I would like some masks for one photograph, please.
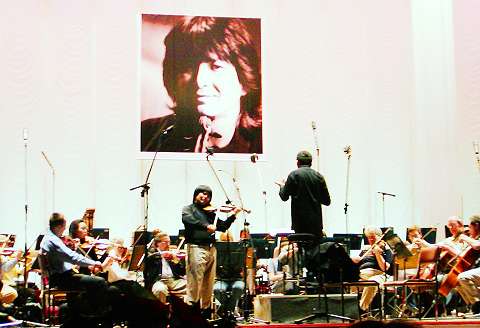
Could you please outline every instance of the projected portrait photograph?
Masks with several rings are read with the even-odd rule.
[[[260,18],[240,18],[158,15],[143,14],[142,19],[142,52],[140,148],[141,152],[200,153],[211,152],[220,153],[249,154],[253,153],[262,154],[262,103],[260,43]]]

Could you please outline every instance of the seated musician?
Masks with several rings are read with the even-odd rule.
[[[406,242],[407,248],[411,251],[415,249],[422,249],[420,248],[431,246],[428,242],[424,240],[422,234],[421,229],[418,225],[414,225],[412,226],[407,228],[407,235]]]
[[[112,248],[108,251],[108,255],[103,263],[105,270],[108,274],[108,282],[111,284],[109,290],[111,295],[114,318],[128,320],[128,326],[141,327],[147,326],[151,327],[164,326],[159,324],[166,321],[168,317],[168,308],[157,299],[152,293],[137,282],[135,274],[122,267],[124,262],[128,260],[128,253],[126,247],[123,246],[124,240],[117,237],[112,240]]]
[[[360,274],[360,280],[372,280],[378,282],[381,286],[386,280],[386,273],[390,268],[393,258],[392,252],[385,243],[381,241],[382,233],[381,229],[374,227],[366,227],[364,233],[370,246],[368,250],[359,256],[352,257],[352,262],[359,264]],[[363,311],[367,311],[378,290],[377,286],[369,286],[364,288],[361,297],[359,305]]]
[[[281,237],[279,245],[273,250],[273,262],[276,267],[272,268],[269,268],[269,278],[272,283],[271,289],[273,293],[294,294],[298,294],[299,287],[292,281],[287,281],[287,279],[291,279],[293,276],[300,268],[299,262],[298,249],[296,243],[290,243],[287,237]]]
[[[184,258],[180,259],[175,252],[170,251],[170,238],[167,233],[160,231],[155,236],[154,242],[153,244],[156,250],[156,252],[148,256],[145,262],[144,274],[145,282],[145,287],[149,290],[163,303],[167,303],[167,296],[170,294],[177,296],[184,296],[186,292],[185,265]]]
[[[22,257],[22,252],[17,251],[8,256],[4,255],[0,255],[0,277],[2,282],[0,292],[0,305],[4,306],[12,304],[17,297],[18,296],[17,291],[4,280],[4,274],[12,270],[18,262]],[[0,236],[5,238],[0,241],[0,247],[4,249],[9,239],[4,236]]]
[[[458,275],[458,286],[456,287],[457,291],[468,306],[469,304],[473,313],[476,314],[480,313],[480,263],[479,259],[480,253],[480,215],[475,215],[470,218],[469,230],[470,236],[463,234],[459,236],[459,240],[466,243],[470,247],[467,251],[472,252],[472,258],[476,260],[471,265],[469,270],[462,272]],[[466,249],[461,255],[465,254]]]
[[[464,243],[460,240],[460,236],[464,234],[464,225],[463,221],[460,217],[456,216],[452,216],[448,218],[447,227],[452,235],[436,244],[441,247],[445,251],[449,253],[453,256],[457,255],[462,251],[464,247]]]
[[[223,255],[231,257],[228,259],[223,259],[222,264],[218,258],[217,260],[216,277],[216,281],[213,288],[215,298],[219,301],[220,306],[217,310],[217,314],[221,317],[228,317],[234,314],[239,301],[244,291],[245,285],[243,275],[243,260],[234,256],[239,254],[233,253]],[[223,242],[234,242],[234,237],[230,230],[226,230],[228,231],[221,233],[219,239]]]
[[[125,264],[129,259],[128,249],[124,246],[124,240],[120,238],[113,238],[111,241],[111,248],[108,252],[106,258],[102,264],[104,269],[107,273],[107,279],[109,283],[113,283],[117,281],[126,280],[131,281],[136,280],[136,275],[123,268]]]
[[[75,250],[79,253],[88,257],[95,261],[103,261],[99,259],[96,253],[95,240],[94,238],[88,235],[88,227],[86,223],[81,219],[76,219],[71,222],[69,226],[69,235],[73,240],[75,244]]]
[[[53,213],[49,220],[49,230],[45,235],[40,245],[41,253],[45,255],[48,263],[49,277],[50,286],[57,287],[68,290],[85,290],[87,301],[93,313],[103,312],[108,309],[107,294],[107,284],[104,278],[76,273],[72,270],[75,265],[79,265],[83,267],[88,267],[93,270],[102,268],[101,263],[88,258],[78,253],[67,247],[61,239],[62,235],[66,228],[66,221],[64,215],[60,213]]]

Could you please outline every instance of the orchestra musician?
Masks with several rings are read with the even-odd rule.
[[[211,317],[211,306],[213,287],[216,274],[216,262],[215,231],[226,231],[234,221],[241,209],[237,207],[233,208],[227,215],[226,220],[218,219],[216,212],[207,210],[212,198],[212,191],[210,187],[205,185],[200,185],[194,191],[192,204],[185,206],[182,211],[182,221],[185,227],[185,239],[187,246],[187,259],[186,263],[187,285],[187,293],[186,302],[192,306],[199,306],[203,316],[207,319]]]
[[[438,272],[437,279],[442,282],[448,274],[451,268],[452,267],[448,264],[459,255],[467,245],[461,240],[461,236],[465,234],[464,224],[463,219],[457,216],[450,216],[447,220],[447,227],[451,235],[437,243],[436,245],[440,247],[441,251],[438,263]],[[464,306],[462,298],[458,294],[456,288],[451,289],[445,297],[445,307],[448,315],[454,309],[458,309]]]
[[[452,216],[448,218],[447,227],[452,235],[441,241],[437,244],[444,250],[451,254],[452,256],[456,256],[462,251],[464,247],[464,243],[460,240],[460,236],[464,234],[464,225],[463,221],[460,217],[456,216]]]
[[[156,252],[150,255],[146,258],[144,271],[145,287],[149,290],[163,303],[167,303],[167,296],[170,294],[183,297],[186,293],[185,264],[184,257],[177,256],[176,252],[170,250],[170,238],[168,234],[162,231],[160,231],[155,234],[153,245]]]
[[[470,305],[473,313],[476,314],[480,313],[480,263],[479,259],[480,251],[480,215],[475,215],[470,218],[469,229],[470,236],[463,234],[459,236],[460,242],[464,242],[471,247],[476,259],[471,265],[469,270],[462,272],[458,275],[458,284],[456,289],[467,305]]]
[[[7,253],[5,248],[9,239],[6,236],[2,235],[0,237],[0,247],[6,254],[0,254],[0,278],[2,282],[0,290],[0,306],[7,306],[13,303],[14,300],[18,297],[18,293],[14,288],[4,281],[4,274],[8,272],[13,269],[18,262],[22,257],[22,252],[20,251],[11,252]]]
[[[95,239],[88,235],[88,227],[86,223],[81,219],[76,219],[71,222],[69,226],[69,235],[73,240],[75,246],[75,250],[81,254],[95,261],[103,261],[98,258],[96,251]]]
[[[66,228],[66,220],[63,214],[59,213],[53,213],[49,220],[49,229],[42,241],[40,246],[41,252],[46,257],[49,273],[49,282],[51,287],[59,287],[66,290],[76,290],[80,289],[86,291],[87,304],[91,307],[87,310],[83,308],[83,311],[95,314],[102,314],[109,309],[107,297],[107,282],[101,277],[77,273],[72,270],[75,264],[84,267],[88,267],[92,270],[102,268],[102,264],[98,261],[90,259],[72,250],[65,245],[61,238]],[[74,312],[79,310],[74,308]]]
[[[124,242],[122,238],[115,238],[111,240],[112,246],[107,255],[103,263],[104,270],[108,273],[109,290],[112,307],[113,317],[121,321],[128,320],[128,327],[163,327],[162,323],[166,323],[168,316],[168,308],[155,297],[150,290],[148,290],[139,284],[136,280],[136,275],[132,275],[128,270],[122,267],[123,263],[128,260],[128,253],[126,247],[123,246]]]
[[[414,225],[407,228],[407,234],[406,243],[407,247],[410,251],[415,250],[421,249],[421,248],[430,246],[430,244],[426,241],[425,241],[421,231],[420,227],[416,225]]]
[[[111,241],[111,245],[106,257],[102,265],[107,273],[107,279],[109,283],[114,283],[117,281],[125,280],[132,281],[136,279],[136,276],[132,276],[130,272],[123,268],[125,263],[130,259],[130,255],[127,249],[124,245],[124,240],[120,238],[113,238]]]
[[[364,253],[359,256],[352,257],[352,262],[359,264],[360,274],[360,280],[373,280],[377,282],[381,285],[386,281],[386,273],[392,264],[393,256],[392,252],[381,239],[382,237],[382,230],[376,227],[366,227],[364,233],[370,246]],[[367,312],[378,290],[377,286],[366,286],[363,291],[359,302],[360,308]]]
[[[298,247],[296,243],[290,243],[287,237],[281,237],[278,246],[274,248],[273,255],[273,261],[274,267],[269,267],[269,280],[273,283],[271,289],[273,293],[283,293],[289,295],[298,294],[298,287],[294,282],[290,280],[298,269],[299,257]]]

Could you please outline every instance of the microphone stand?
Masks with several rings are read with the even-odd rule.
[[[261,189],[262,189],[262,194],[264,201],[264,217],[265,227],[268,232],[268,214],[267,209],[268,211],[267,204],[267,193],[264,185],[262,176],[259,168],[257,164],[258,156],[256,153],[252,154],[250,158],[256,169]]]
[[[473,144],[475,159],[476,164],[479,171],[480,173],[480,160],[479,147],[479,143],[478,141],[474,141]]]
[[[148,181],[155,161],[158,151],[156,151],[153,158],[145,181],[144,184],[130,188],[129,190],[132,191],[141,188],[141,192],[140,195],[144,202],[144,220],[143,226],[144,230],[142,234],[145,242],[144,243],[144,253],[142,257],[146,257],[148,253],[147,237],[148,227],[148,221],[149,201],[148,194],[150,189]],[[141,237],[140,235],[139,240]]]
[[[43,156],[46,161],[48,165],[51,169],[52,177],[52,214],[55,210],[55,183],[56,173],[54,168],[52,164],[44,151],[41,151],[42,156]]]
[[[382,209],[383,225],[385,228],[386,224],[385,206],[385,196],[397,197],[395,196],[397,195],[385,192],[377,192],[377,193],[382,195]]]
[[[27,288],[27,274],[26,255],[28,250],[27,241],[27,237],[28,215],[28,164],[27,166],[28,160],[28,130],[23,128],[24,151],[24,168],[25,186],[24,191],[25,189],[25,206],[24,204],[25,217],[24,224],[25,222],[24,231],[25,238],[24,241],[24,256],[25,260],[24,267],[24,288]]]
[[[316,123],[315,121],[312,121],[311,124],[314,139],[316,154],[317,159],[316,162],[316,167],[318,173],[319,171],[319,158],[320,152],[318,138]]]
[[[207,154],[206,159],[209,166],[221,188],[227,200],[226,201],[227,204],[231,204],[232,203],[223,185],[220,180],[215,168],[214,167],[210,161],[210,156],[212,156],[214,154],[212,148],[207,148]]]
[[[150,187],[149,186],[149,178],[158,153],[158,150],[155,153],[150,165],[150,167],[146,178],[144,184],[130,188],[129,190],[132,191],[141,188],[141,194],[140,192],[141,197],[144,201],[144,224],[143,222],[144,229],[143,234],[145,242],[144,243],[144,252],[143,257],[147,257],[148,253],[147,233],[148,231],[148,222],[149,200],[148,195]],[[173,124],[165,129],[161,133],[158,140],[158,145],[157,149],[160,149],[163,142],[168,136],[170,131],[172,131],[174,127]],[[139,239],[142,237],[140,235]]]
[[[241,241],[244,252],[244,259],[243,268],[244,276],[243,274],[244,286],[244,292],[243,296],[244,300],[242,306],[243,304],[243,317],[239,318],[239,320],[243,320],[245,322],[250,322],[250,313],[248,309],[248,300],[250,295],[248,285],[248,267],[247,263],[248,257],[248,248],[250,247],[254,249],[253,241],[251,237],[250,238],[249,227],[250,223],[247,220],[246,211],[242,210],[243,219],[244,219],[243,225],[244,237]],[[234,176],[225,171],[221,170],[220,171],[227,174],[231,176],[232,180],[234,186],[242,209],[245,209],[241,193],[240,188]],[[252,253],[252,263],[254,260],[255,254]],[[254,319],[254,321],[259,322],[264,322],[260,320]]]
[[[344,152],[347,156],[347,166],[346,179],[345,198],[344,213],[345,215],[346,233],[348,233],[348,208],[350,205],[348,204],[349,194],[349,187],[350,173],[351,153],[351,146],[349,145],[344,148]]]

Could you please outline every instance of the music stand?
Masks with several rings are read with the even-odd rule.
[[[394,253],[395,256],[399,259],[405,259],[410,257],[413,255],[408,249],[405,245],[404,243],[398,235],[394,234],[386,234],[388,235],[384,237],[385,242],[387,243]]]
[[[300,324],[305,321],[323,317],[328,324],[330,318],[334,318],[351,322],[355,319],[345,316],[343,287],[345,281],[352,281],[358,278],[358,271],[355,273],[353,262],[346,251],[345,246],[339,243],[333,238],[323,238],[319,245],[313,247],[306,252],[306,266],[309,272],[313,273],[317,280],[318,285],[317,289],[318,295],[317,302],[318,300],[317,309],[313,313],[303,318],[294,321],[295,324]],[[331,314],[328,310],[328,303],[327,288],[329,287],[341,288],[342,300],[342,315]],[[324,311],[320,311],[322,302],[322,294],[324,303]]]
[[[266,239],[262,238],[262,239],[253,238],[253,234],[251,234],[253,246],[255,250],[256,258],[272,258],[275,247],[275,240],[273,239]]]
[[[347,246],[347,253],[348,251],[349,255],[351,250],[360,250],[362,242],[363,236],[362,234],[355,234],[345,233],[347,234],[339,233],[335,233],[334,232],[333,237],[334,238],[342,239],[344,244]]]
[[[92,237],[100,239],[109,239],[109,228],[93,228],[91,232]]]
[[[393,234],[394,232],[394,228],[392,227],[381,227],[380,229],[382,232],[382,234],[385,234],[386,231],[389,230],[389,234]],[[368,245],[368,238],[366,237],[364,232],[365,228],[364,228],[362,232],[363,237],[364,245]]]

